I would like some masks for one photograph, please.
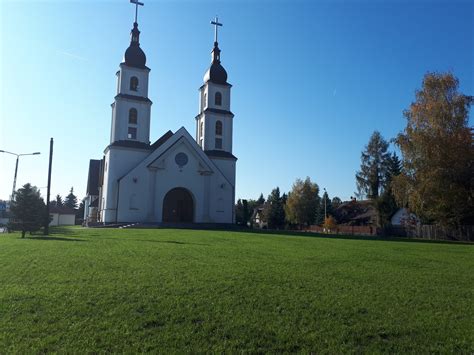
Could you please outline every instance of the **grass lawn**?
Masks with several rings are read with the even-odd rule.
[[[54,231],[48,239],[38,235],[22,240],[19,234],[0,234],[0,353],[77,352],[144,352],[148,351],[185,352],[297,352],[337,353],[346,352],[437,352],[474,353],[474,245],[306,236],[291,236],[237,232],[158,229],[84,229],[75,227]]]

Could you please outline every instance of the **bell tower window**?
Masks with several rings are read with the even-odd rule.
[[[222,94],[220,92],[216,92],[215,95],[215,105],[217,106],[221,106],[222,104]]]
[[[130,83],[130,90],[133,91],[138,91],[138,86],[139,82],[137,77],[133,76],[132,78],[131,76]]]
[[[133,140],[137,139],[137,128],[133,127],[128,127],[128,139],[135,139]]]
[[[215,134],[219,136],[222,136],[222,122],[218,120],[217,122],[216,120],[215,130]]]
[[[135,108],[131,108],[129,111],[129,124],[137,124],[137,110]]]
[[[218,149],[222,149],[222,130],[223,132],[222,122],[219,120],[217,120],[215,126],[215,133],[216,137],[215,140],[215,148]]]

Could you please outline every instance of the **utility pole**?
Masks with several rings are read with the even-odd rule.
[[[327,193],[326,188],[324,188],[324,192],[325,192],[323,196],[324,200],[325,216],[325,221],[327,217],[327,205],[326,207],[327,199]]]
[[[48,235],[49,234],[49,230],[50,206],[50,201],[51,179],[52,162],[53,152],[53,138],[51,138],[50,141],[50,150],[49,159],[48,180],[47,188],[46,207],[46,212],[44,230],[44,235]]]

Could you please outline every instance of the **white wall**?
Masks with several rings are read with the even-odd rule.
[[[117,195],[117,180],[123,176],[148,156],[150,152],[146,150],[130,149],[124,149],[120,147],[110,147],[106,150],[104,164],[104,177],[102,189],[102,194],[101,209],[100,213],[101,217],[101,221],[108,222],[114,222],[116,217]]]
[[[71,225],[75,225],[75,215],[71,214],[64,214],[53,213],[49,214],[53,217],[52,221],[48,224],[51,226]]]
[[[204,167],[202,159],[188,144],[181,142],[171,147],[153,165],[154,169],[147,168],[146,164],[142,164],[120,181],[119,207],[118,218],[120,222],[162,222],[163,201],[167,192],[176,187],[186,188],[192,194],[194,201],[194,222],[199,223],[207,222],[220,223],[232,223],[233,215],[233,188],[217,169],[211,174],[202,173]],[[180,151],[188,155],[188,164],[180,168],[175,161],[175,157]]]

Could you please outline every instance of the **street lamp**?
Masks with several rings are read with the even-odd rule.
[[[1,150],[0,149],[0,153],[5,153],[9,154],[14,155],[18,158],[16,158],[16,163],[14,176],[12,193],[11,198],[12,202],[13,201],[15,192],[17,175],[18,165],[20,155],[21,156],[34,155],[38,155],[41,153],[39,152],[30,153],[22,154],[17,154],[12,152]]]

